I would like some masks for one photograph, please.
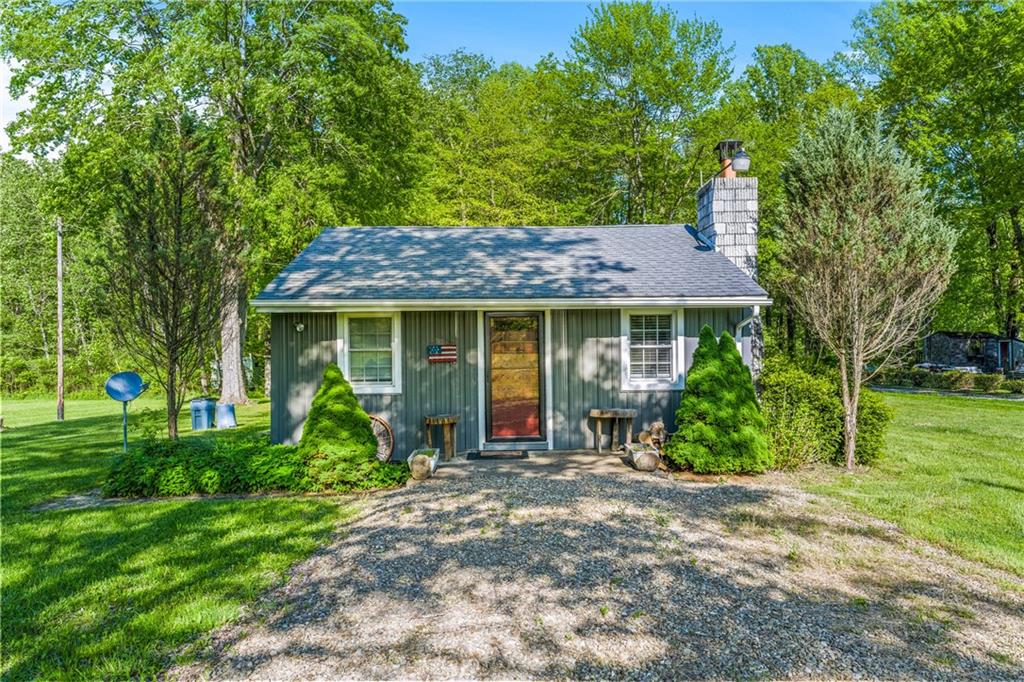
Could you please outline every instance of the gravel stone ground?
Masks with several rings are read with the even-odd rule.
[[[168,678],[359,679],[571,678],[576,679],[811,678],[1024,679],[1024,581],[909,538],[889,524],[845,510],[776,479],[707,484],[607,467],[551,473],[518,462],[469,470],[369,498],[362,516],[342,528],[333,544],[296,567],[288,583],[270,593],[236,624],[214,633],[194,662],[168,671]]]

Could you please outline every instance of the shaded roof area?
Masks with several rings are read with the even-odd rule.
[[[473,228],[395,227],[327,228],[256,297],[256,303],[356,300],[560,299],[732,297],[767,297],[766,292],[724,256],[699,241],[687,225],[644,225],[636,226]]]

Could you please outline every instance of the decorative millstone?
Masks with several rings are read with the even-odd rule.
[[[408,457],[407,461],[413,480],[424,480],[430,477],[435,473],[440,456],[440,451],[436,448],[425,448],[414,450]]]
[[[640,444],[636,444],[627,446],[628,458],[633,467],[639,471],[643,471],[647,472],[656,470],[660,462],[660,457],[657,451],[652,447]]]

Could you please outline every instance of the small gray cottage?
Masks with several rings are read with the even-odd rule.
[[[1024,341],[984,332],[970,332],[936,331],[925,337],[923,342],[924,362],[947,367],[975,367],[986,373],[1004,373],[1009,375],[1024,372]]]
[[[655,225],[496,228],[368,227],[326,229],[251,302],[257,311],[272,315],[271,439],[275,442],[296,443],[326,364],[337,361],[367,411],[388,421],[395,432],[396,459],[425,444],[424,416],[445,413],[458,414],[457,450],[593,448],[591,407],[629,407],[639,411],[640,428],[659,418],[671,423],[702,325],[734,334],[748,364],[759,355],[760,308],[771,302],[756,280],[757,179],[717,176],[699,189],[697,226]]]

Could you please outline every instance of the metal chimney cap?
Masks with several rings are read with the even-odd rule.
[[[722,162],[733,157],[734,153],[742,149],[743,142],[741,140],[733,139],[727,139],[719,142],[716,146],[719,161]]]

